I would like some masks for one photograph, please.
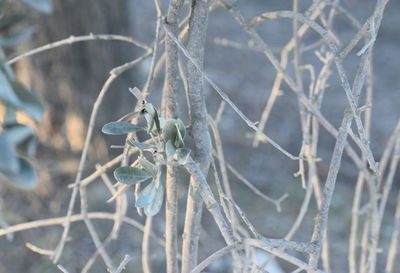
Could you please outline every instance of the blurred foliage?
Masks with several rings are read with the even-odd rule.
[[[4,48],[15,46],[30,35],[33,31],[33,27],[26,24],[34,13],[33,10],[42,13],[50,13],[52,8],[50,0],[30,0],[10,1],[0,0],[0,109],[2,113],[0,121],[0,180],[8,182],[15,186],[28,189],[36,186],[37,182],[37,176],[35,171],[28,159],[34,157],[36,149],[37,143],[34,129],[26,124],[20,123],[17,119],[17,114],[21,113],[33,122],[38,122],[42,119],[45,109],[44,105],[40,98],[20,82],[17,79],[4,54]]]

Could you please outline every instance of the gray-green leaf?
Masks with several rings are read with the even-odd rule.
[[[127,140],[127,144],[131,146],[139,148],[141,150],[152,149],[156,148],[156,146],[152,144],[141,143],[141,142],[136,141],[132,138],[131,138]]]
[[[139,161],[139,163],[143,168],[145,171],[152,175],[153,178],[157,177],[158,170],[157,169],[157,168],[154,164],[150,162],[146,159],[142,157]]]
[[[126,184],[134,184],[142,182],[152,177],[149,173],[144,170],[139,169],[132,167],[126,166],[124,167],[120,167],[116,169],[115,168],[114,175],[115,179],[120,182]]]
[[[102,128],[102,132],[106,134],[113,135],[118,135],[127,134],[133,132],[140,131],[138,130],[143,130],[143,128],[129,122],[123,121],[116,121],[105,124]]]
[[[15,46],[21,42],[26,39],[33,33],[34,29],[34,27],[27,27],[21,31],[7,36],[0,37],[0,46],[6,47],[10,47]]]
[[[50,0],[21,0],[21,2],[27,5],[32,8],[36,9],[38,11],[45,13],[50,13],[52,10],[52,6]]]
[[[165,145],[165,149],[166,155],[168,159],[173,157],[174,156],[176,151],[176,147],[173,144],[171,140],[168,140]]]
[[[32,167],[25,159],[19,158],[19,162],[20,168],[18,172],[16,173],[12,173],[4,172],[0,173],[0,179],[3,178],[8,182],[18,187],[24,188],[26,189],[30,189],[34,188],[37,184],[37,177],[36,173]]]
[[[154,106],[150,103],[148,103],[147,105],[146,103],[144,110],[145,110],[145,114],[144,115],[147,122],[147,132],[150,133],[153,129],[155,121],[156,115],[157,117],[157,112]]]
[[[138,208],[143,208],[151,204],[154,200],[157,193],[157,186],[155,182],[153,181],[150,183],[139,193],[138,198],[136,201],[135,206]]]
[[[19,162],[16,156],[15,146],[9,142],[8,138],[2,134],[0,136],[0,152],[1,150],[0,159],[0,171],[3,171],[11,173],[15,173],[19,172],[20,167]]]
[[[43,103],[39,98],[39,97],[30,91],[21,83],[17,81],[12,81],[12,86],[15,93],[18,97],[20,102],[16,107],[21,110],[25,112],[37,121],[40,121],[45,111],[45,107]]]
[[[16,106],[20,104],[20,102],[18,98],[15,94],[11,85],[6,76],[1,72],[0,73],[0,100],[4,102],[13,106]]]
[[[177,129],[175,125],[176,120],[172,119],[170,119],[166,121],[163,127],[162,134],[163,137],[166,142],[170,140],[174,142],[177,134]]]
[[[5,129],[3,133],[5,137],[7,137],[8,140],[10,144],[17,145],[23,142],[34,135],[34,132],[32,128],[28,126],[20,124],[13,124],[5,127]]]
[[[156,194],[153,201],[148,205],[145,208],[144,206],[144,211],[147,216],[153,216],[157,214],[160,210],[162,206],[164,197],[164,186],[160,183],[158,187],[157,188]]]

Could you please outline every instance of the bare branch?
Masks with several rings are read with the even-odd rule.
[[[176,167],[172,166],[167,166],[166,187],[166,234],[166,247],[165,251],[167,260],[167,273],[178,273],[178,263],[177,259],[178,249],[178,230],[177,226],[178,208],[178,171]],[[162,100],[162,113],[165,118],[177,118],[179,113],[178,102],[178,85],[179,81],[178,72],[178,49],[175,43],[166,35],[165,44],[166,64],[165,73],[164,90]],[[183,4],[183,0],[170,0],[166,20],[170,26],[176,36],[179,30],[178,28],[179,18]],[[161,19],[160,11],[158,11],[159,20]],[[162,22],[158,20],[158,25]]]
[[[94,34],[90,33],[92,34],[80,36],[71,36],[65,39],[60,40],[52,43],[47,44],[37,48],[18,55],[8,61],[8,64],[12,64],[24,58],[32,56],[42,52],[50,50],[61,46],[70,45],[74,43],[87,41],[102,40],[110,40],[127,42],[144,49],[149,52],[151,48],[137,41],[130,37],[120,35],[104,34]]]
[[[231,246],[227,246],[215,252],[204,260],[193,269],[190,273],[200,273],[209,265],[213,262],[219,259],[230,252],[235,246],[233,245],[229,245]]]
[[[190,61],[195,67],[199,71],[200,71],[203,77],[213,88],[221,97],[222,99],[226,101],[241,118],[245,121],[247,125],[259,134],[269,143],[288,157],[293,160],[298,160],[299,158],[291,154],[285,150],[283,148],[257,128],[256,124],[248,119],[246,115],[236,106],[222,90],[221,88],[212,81],[199,65],[193,58],[183,45],[171,32],[164,23],[164,27],[167,33],[179,47],[184,54]]]
[[[125,255],[123,260],[121,262],[117,269],[113,272],[111,273],[120,273],[124,270],[126,266],[132,259],[132,257],[128,255]]]

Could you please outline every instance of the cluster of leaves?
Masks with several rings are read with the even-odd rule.
[[[15,28],[19,29],[20,24],[25,20],[29,19],[29,12],[19,12],[16,1],[7,1],[1,0],[0,5],[0,108],[3,112],[0,127],[0,180],[9,182],[14,185],[25,188],[32,188],[36,186],[37,182],[36,173],[26,158],[30,158],[34,156],[37,144],[35,133],[33,128],[17,122],[17,112],[22,112],[35,122],[39,122],[44,114],[45,108],[41,100],[17,79],[4,54],[3,47],[7,47],[14,46],[32,33],[33,27],[25,27],[21,30],[15,31]],[[35,9],[40,12],[50,13],[51,9],[50,0],[20,0],[21,3]]]
[[[142,127],[126,121],[115,121],[104,125],[102,129],[103,134],[118,135],[133,133],[140,131],[145,131],[149,138],[141,142],[134,138],[128,138],[125,144],[129,147],[134,147],[138,149],[140,153],[139,158],[130,166],[120,167],[114,170],[114,176],[117,181],[124,184],[131,185],[150,181],[150,183],[140,192],[136,201],[135,206],[139,208],[143,208],[146,216],[152,216],[158,213],[162,205],[164,197],[165,181],[166,176],[165,165],[185,165],[190,155],[190,150],[184,147],[184,138],[186,134],[186,128],[182,121],[178,119],[165,119],[159,116],[156,108],[150,103],[143,102],[143,109],[138,114],[143,115],[148,126]],[[145,151],[150,154],[154,163],[150,162],[144,155]]]

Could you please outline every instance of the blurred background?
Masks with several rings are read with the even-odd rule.
[[[90,41],[57,48],[20,61],[13,66],[19,79],[38,93],[47,104],[47,113],[37,129],[40,145],[34,165],[39,173],[39,186],[33,191],[23,191],[0,183],[0,209],[9,225],[45,218],[65,216],[71,192],[67,187],[74,179],[93,103],[111,69],[134,59],[144,52],[128,44],[112,41]],[[269,144],[261,143],[257,149],[252,147],[254,134],[240,118],[227,105],[219,125],[226,161],[268,196],[278,198],[287,192],[289,196],[282,204],[282,212],[278,213],[272,205],[257,197],[234,176],[230,180],[236,200],[259,231],[265,236],[279,238],[285,235],[293,223],[304,196],[300,178],[292,175],[298,171],[297,163],[288,159]],[[253,122],[259,120],[269,96],[276,74],[272,66],[264,56],[251,48],[248,35],[224,9],[218,9],[210,14],[206,49],[205,70]],[[73,35],[100,34],[119,34],[133,37],[146,44],[153,43],[156,17],[153,1],[125,0],[66,0],[53,2],[53,12],[34,16],[30,22],[35,25],[35,32],[15,49],[10,50],[9,56]],[[386,9],[374,50],[373,86],[374,92],[371,133],[371,148],[378,162],[382,151],[400,116],[400,27],[400,1],[391,0]],[[96,163],[104,163],[120,152],[110,149],[110,145],[124,143],[122,138],[105,136],[99,131],[103,124],[115,120],[134,109],[136,100],[128,91],[129,87],[142,87],[146,79],[151,59],[125,73],[114,82],[101,107],[84,175],[94,172]],[[49,259],[27,249],[24,243],[29,242],[48,250],[56,246],[62,231],[61,225],[17,232],[12,241],[0,237],[0,272],[59,272]],[[329,232],[331,243],[333,272],[345,272],[352,200],[358,170],[348,157],[344,156],[331,209]],[[302,140],[297,97],[284,84],[264,131],[292,154],[299,154]],[[70,238],[60,262],[71,272],[79,272],[96,249],[83,223],[73,223]],[[141,232],[124,225],[117,240],[111,243],[108,249],[117,265],[125,254],[131,254],[135,260],[128,264],[125,272],[140,272]],[[335,71],[329,80],[321,112],[338,129],[347,101]],[[292,23],[288,20],[274,20],[257,26],[257,30],[271,47],[278,50],[291,39]],[[268,11],[292,9],[292,0],[237,0],[237,7],[247,19]],[[102,182],[95,182],[89,188],[89,211],[113,211],[115,205],[104,202],[111,196]],[[204,230],[201,235],[201,248],[209,249],[207,253],[200,253],[200,260],[223,245],[210,216],[204,212]],[[335,140],[322,129],[320,137],[318,170],[322,183],[326,176]],[[376,0],[343,0],[342,4],[363,24],[373,10]],[[396,175],[382,229],[382,245],[386,245],[393,227],[393,216],[400,175]],[[338,15],[333,22],[333,29],[344,45],[357,33],[343,16]],[[295,239],[309,241],[317,205],[313,202]],[[222,99],[206,84],[207,107],[211,116],[215,115]],[[155,244],[151,247],[154,272],[164,272],[163,249]],[[148,100],[157,106],[160,102],[163,76],[156,79]],[[345,61],[346,72],[353,78],[359,58],[353,53]],[[316,66],[320,65],[313,51],[304,52],[302,62]],[[112,221],[95,221],[96,227],[106,236],[112,227]],[[128,215],[143,223],[145,219],[137,215],[133,205],[133,192],[128,192],[130,202]],[[155,219],[154,232],[163,237],[163,216],[161,212]],[[186,185],[181,185],[180,216],[183,222]],[[250,47],[241,49],[221,45],[222,38]],[[306,45],[317,41],[317,36],[310,31],[300,41]],[[105,267],[99,259],[90,272],[105,272]],[[182,105],[180,116],[186,125],[188,121],[186,108]],[[302,0],[299,10],[304,11],[313,1]],[[384,272],[380,263],[383,259],[378,259],[377,272]],[[181,104],[185,103],[184,91],[181,86]],[[165,12],[168,1],[161,1]],[[222,267],[214,272],[227,272]],[[282,266],[289,273],[291,267]]]

